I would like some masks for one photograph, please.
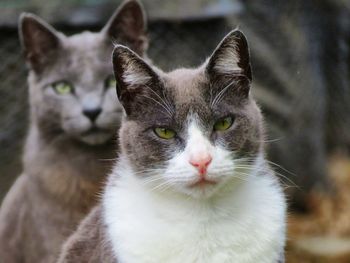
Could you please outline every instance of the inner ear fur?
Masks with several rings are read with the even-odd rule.
[[[227,87],[234,91],[234,94],[244,97],[248,96],[252,79],[252,74],[250,60],[250,55],[247,41],[242,31],[234,30],[224,37],[224,38],[215,50],[208,60],[206,67],[206,73],[209,78],[211,85],[210,85],[212,89],[217,89],[218,92]]]
[[[210,77],[214,78],[218,76],[225,76],[229,77],[234,76],[244,76],[251,81],[252,79],[252,74],[250,60],[250,54],[246,38],[242,32],[238,30],[234,30],[224,37],[224,38],[221,42],[217,47],[209,59],[206,69],[207,72]]]
[[[124,107],[127,114],[130,114],[132,109],[135,109],[135,104],[140,103],[144,100],[150,100],[148,98],[156,96],[161,96],[162,92],[162,87],[160,79],[157,73],[138,55],[127,47],[118,44],[113,51],[113,65],[115,77],[117,81],[117,92],[118,98]]]

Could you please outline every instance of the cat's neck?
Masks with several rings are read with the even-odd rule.
[[[156,259],[151,262],[185,262],[189,255],[193,255],[192,262],[276,262],[284,247],[284,219],[283,215],[285,210],[284,198],[276,179],[272,173],[251,174],[249,179],[231,184],[226,192],[222,188],[220,194],[208,199],[198,199],[187,196],[172,194],[157,193],[143,183],[131,170],[121,166],[117,166],[105,192],[103,202],[104,216],[108,234],[112,242],[115,253],[120,255],[125,262],[149,262],[146,258]],[[247,259],[244,253],[240,252],[240,247],[252,247],[246,252],[251,254],[251,258]],[[206,249],[193,251],[201,243]],[[222,248],[217,249],[217,244],[226,244]],[[139,251],[138,255],[133,254],[133,251]],[[221,260],[219,255],[224,256],[225,260]],[[266,242],[266,237],[272,238]],[[118,241],[123,239],[123,245]],[[132,224],[133,228],[127,227]],[[254,233],[250,230],[255,229]]]
[[[108,144],[100,146],[87,146],[82,143],[74,141],[63,136],[51,139],[47,139],[33,123],[29,130],[25,146],[23,159],[24,169],[24,174],[31,177],[34,181],[38,181],[34,184],[41,189],[37,189],[47,195],[59,198],[63,201],[65,199],[72,204],[76,201],[77,205],[82,204],[85,197],[88,204],[96,197],[96,193],[99,192],[105,180],[106,175],[111,167],[111,160],[116,156],[115,143],[111,142]]]

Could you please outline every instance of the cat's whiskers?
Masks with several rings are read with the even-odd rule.
[[[211,173],[211,174],[219,176],[227,176],[245,181],[249,181],[252,175],[256,170],[256,169],[255,165],[254,167],[255,159],[249,158],[241,158],[239,159],[235,159],[235,161],[234,165],[230,166],[226,166],[216,167]],[[250,163],[247,161],[251,161],[252,164],[248,164]]]
[[[117,158],[102,158],[98,159],[98,161],[116,161],[119,159]]]
[[[276,142],[280,141],[284,139],[285,138],[281,137],[279,138],[274,139],[262,140],[254,140],[254,142],[263,143],[267,143]]]
[[[226,168],[228,169],[223,169],[218,171],[217,173],[223,176],[237,177],[244,176],[244,178],[251,177],[252,173],[251,174],[248,170],[247,172],[241,171],[235,168]]]
[[[300,187],[294,182],[289,178],[286,176],[278,172],[274,171],[275,175],[279,177],[280,179],[281,177],[281,182],[285,184],[289,187],[291,188],[292,187],[296,187],[294,188],[300,189]],[[288,183],[292,184],[290,185],[286,184]],[[285,181],[282,180],[284,179]]]
[[[172,116],[171,110],[170,112],[169,109],[160,102],[153,98],[145,95],[143,94],[141,95],[139,95],[145,98],[149,99],[153,101],[163,108],[165,110],[164,114],[165,113],[170,116]]]
[[[143,181],[142,184],[142,185],[147,186],[155,186],[160,185],[157,183],[162,182],[163,182],[165,181],[161,179],[163,178],[158,178],[156,179],[147,181]]]
[[[165,187],[170,187],[171,185],[170,181],[164,181],[164,182],[154,187],[150,190],[151,192],[154,191],[158,190],[162,191],[165,189],[161,189]]]
[[[153,95],[154,93],[160,100],[162,104],[163,102],[163,106],[169,110],[167,111],[171,114],[169,115],[173,115],[174,113],[173,109],[172,108],[166,98],[163,99],[160,95],[147,85],[145,85],[145,87],[152,91]]]
[[[294,187],[299,188],[299,186],[294,183],[291,179],[279,172],[275,171],[274,171],[276,176],[280,177],[282,182],[283,183],[289,187]],[[237,170],[238,169],[240,168],[252,171],[256,171],[256,167],[248,165],[236,165]],[[295,174],[294,174],[289,171],[285,169],[281,166],[277,164],[270,161],[266,160],[268,163],[281,169],[286,172],[290,173],[290,174],[295,176]],[[265,172],[263,171],[269,172],[269,169],[270,168],[262,166],[264,167],[259,167],[261,172]]]
[[[209,102],[210,100],[210,105],[212,105],[213,97],[213,91],[214,90],[210,89],[210,98]]]
[[[293,176],[297,176],[296,174],[290,171],[278,164],[274,162],[267,160],[266,160],[269,164],[278,168],[284,171]]]
[[[134,171],[133,174],[137,175],[141,174],[145,174],[146,175],[154,172],[155,173],[159,173],[164,172],[164,170],[165,168],[160,167],[158,168],[151,168],[138,171]]]
[[[211,175],[222,176],[234,176],[241,179],[246,179],[242,177],[243,174],[246,178],[249,174],[248,173],[244,173],[240,169],[247,171],[254,171],[254,167],[247,165],[236,165],[234,166],[226,166],[218,167],[214,170],[210,172]],[[194,178],[192,172],[184,168],[175,172],[168,171],[166,173],[169,178],[165,179],[169,182],[176,183],[185,183],[190,181]],[[147,176],[159,176],[159,173],[164,173],[164,169],[149,169],[151,170],[136,172],[141,173]],[[165,180],[161,177],[152,178],[144,179],[143,184],[150,184],[155,182]],[[179,176],[179,175],[187,173],[188,175]]]
[[[159,177],[155,175],[150,175],[150,177],[142,178],[142,183],[145,184],[151,183],[153,182],[162,180],[162,177]]]
[[[211,104],[211,107],[214,108],[216,104],[220,102],[222,97],[223,97],[224,93],[228,90],[228,88],[236,82],[236,80],[234,80],[231,82],[224,88],[218,93],[214,99]]]

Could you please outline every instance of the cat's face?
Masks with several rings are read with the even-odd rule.
[[[122,113],[122,108],[115,98],[115,80],[112,70],[112,63],[110,58],[113,48],[112,42],[124,43],[134,49],[138,54],[143,55],[146,47],[145,26],[142,8],[137,1],[128,1],[119,8],[100,33],[85,32],[68,37],[57,31],[35,16],[26,14],[21,17],[21,23],[20,34],[27,61],[31,69],[29,77],[30,97],[33,121],[36,121],[44,134],[67,136],[91,145],[102,144],[112,138],[120,124]]]
[[[114,50],[114,65],[116,77],[119,83],[118,90],[118,96],[125,109],[127,115],[120,132],[122,148],[122,153],[130,162],[137,176],[154,191],[173,191],[197,197],[207,197],[211,196],[224,186],[234,181],[245,180],[246,174],[250,173],[257,156],[261,151],[262,141],[262,122],[260,112],[250,94],[251,71],[247,43],[242,33],[237,30],[229,34],[218,47],[208,61],[198,69],[181,69],[165,74],[156,69],[152,69],[138,57],[129,50],[120,46]]]

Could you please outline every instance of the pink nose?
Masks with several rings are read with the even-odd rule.
[[[190,162],[191,165],[197,168],[200,174],[201,175],[205,175],[207,171],[207,169],[210,164],[212,160],[212,157],[208,154],[209,155],[199,156],[195,158],[191,158],[189,162]]]

